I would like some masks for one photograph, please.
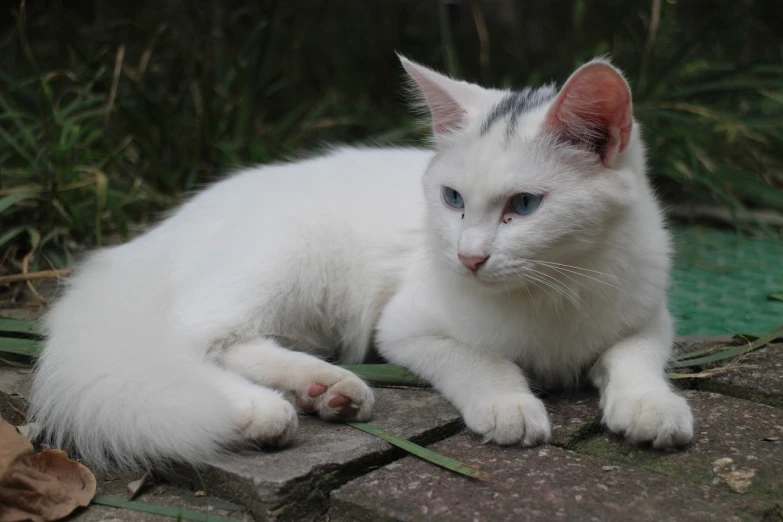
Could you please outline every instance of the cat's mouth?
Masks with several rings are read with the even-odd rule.
[[[543,278],[542,268],[536,266],[536,262],[530,261],[523,264],[515,264],[512,266],[484,266],[475,272],[466,271],[466,276],[475,280],[485,286],[490,287],[501,287],[509,289],[520,289],[531,285],[535,285],[535,281]]]

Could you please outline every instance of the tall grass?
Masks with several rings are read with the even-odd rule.
[[[631,78],[638,118],[645,125],[656,182],[669,200],[783,209],[783,61],[777,2],[742,0],[707,3],[662,1],[523,1],[499,0],[450,2],[402,0],[373,2],[288,0],[234,1],[208,3],[165,0],[118,3],[86,0],[79,2],[20,2],[0,30],[0,265],[11,271],[69,267],[77,249],[127,237],[192,190],[237,166],[274,161],[331,142],[412,143],[424,136],[401,101],[401,72],[394,55],[395,49],[439,69],[490,85],[515,86],[563,80],[576,65],[598,54],[609,53]]]

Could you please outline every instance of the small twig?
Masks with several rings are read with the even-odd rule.
[[[125,45],[120,45],[117,52],[116,56],[112,82],[109,98],[107,102],[105,116],[105,121],[108,122],[114,105],[118,89],[118,86],[124,60],[125,49]]]
[[[477,1],[473,0],[470,4],[472,11],[477,33],[479,39],[480,59],[481,74],[484,81],[488,80],[490,65],[490,47],[489,34],[483,12]]]
[[[68,275],[71,273],[71,269],[57,269],[53,270],[47,270],[35,272],[29,272],[4,276],[0,276],[0,284],[6,284],[15,282],[48,279],[57,279]]]
[[[38,64],[29,41],[26,29],[27,15],[26,0],[22,0],[19,5],[19,9],[12,11],[15,16],[19,39],[24,52],[28,60],[34,69],[38,70]]]
[[[24,421],[22,422],[26,422],[28,418],[27,414],[23,411],[15,407],[12,403],[8,402],[7,401],[6,405]]]
[[[693,379],[710,378],[717,375],[733,371],[741,367],[733,363],[716,368],[702,371],[695,373],[669,373],[668,376],[671,379]]]
[[[706,205],[676,205],[667,209],[667,214],[672,217],[683,219],[706,219],[723,223],[733,224],[738,222],[783,227],[783,214],[773,211],[754,211],[748,210],[738,211]]]
[[[30,250],[24,257],[22,263],[22,275],[26,276],[30,273],[29,268],[30,261],[39,245],[40,239],[40,235],[36,232],[30,232],[31,247]],[[31,279],[27,278],[25,281],[26,285],[31,292],[38,300],[41,305],[46,305],[46,301],[39,293],[33,284]]]
[[[646,80],[649,63],[652,52],[660,24],[662,5],[662,0],[652,0],[652,3],[650,13],[650,24],[649,24],[647,37],[643,51],[640,67],[640,84],[644,84]]]
[[[459,76],[459,68],[456,50],[454,44],[449,10],[449,6],[444,2],[438,2],[439,10],[438,9],[441,41],[441,46],[445,61],[446,72],[451,76],[455,77]]]
[[[165,24],[159,24],[153,36],[141,56],[137,70],[140,79],[145,73],[149,64],[153,50],[159,37],[167,27]]]

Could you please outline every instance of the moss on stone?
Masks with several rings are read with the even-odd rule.
[[[639,447],[631,447],[616,436],[599,435],[577,442],[568,448],[575,452],[604,458],[633,467],[677,478],[684,478],[689,481],[712,486],[717,476],[713,473],[711,462],[703,461],[686,460],[682,458],[683,452],[660,451]],[[772,502],[783,502],[783,492],[779,488],[774,477],[759,473],[753,478],[751,487],[746,494],[755,498]],[[731,491],[727,485],[723,484],[727,491]]]

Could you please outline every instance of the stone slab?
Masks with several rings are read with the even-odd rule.
[[[182,498],[187,491],[204,490],[210,496],[216,494],[249,508],[254,520],[301,520],[314,519],[326,509],[329,491],[355,477],[403,455],[402,451],[379,439],[343,424],[329,423],[310,417],[300,417],[300,427],[294,444],[282,450],[247,453],[235,456],[223,464],[197,472],[184,469],[167,477],[178,489]],[[421,389],[376,389],[376,409],[371,423],[397,435],[424,443],[442,439],[459,431],[462,425],[458,412],[444,399],[432,391]],[[18,425],[24,421],[15,410],[23,411],[29,392],[29,371],[10,367],[0,367],[0,406],[3,416]],[[109,520],[113,508],[92,506],[85,512],[86,520],[103,520],[93,512],[104,513]],[[127,520],[154,520],[136,517]]]
[[[783,502],[783,410],[776,408],[714,393],[687,391],[686,395],[692,407],[696,423],[694,442],[687,448],[680,451],[660,452],[628,445],[614,435],[602,433],[571,444],[569,448],[579,452],[611,460],[626,465],[674,477],[685,477],[709,490],[719,490],[729,493],[755,497],[773,502]]]
[[[783,410],[713,393],[686,391],[696,419],[696,440],[687,450],[659,451],[630,445],[601,428],[597,395],[588,393],[550,397],[546,402],[553,425],[556,445],[530,449],[501,447],[483,444],[480,438],[465,432],[430,447],[490,473],[494,483],[484,483],[462,477],[410,456],[351,482],[332,492],[330,515],[334,521],[363,520],[551,520],[559,518],[570,520],[776,520],[783,515]]]
[[[278,451],[257,452],[240,455],[224,464],[215,466],[200,475],[211,491],[248,508],[256,520],[315,520],[328,508],[328,495],[331,490],[354,478],[403,455],[402,451],[375,437],[343,424],[329,423],[313,418],[301,418],[296,440],[291,447]],[[404,438],[424,443],[440,440],[459,431],[463,426],[458,413],[446,400],[430,390],[376,389],[376,409],[371,423]]]
[[[331,496],[330,519],[335,522],[360,521],[526,521],[576,520],[585,521],[665,521],[760,520],[772,507],[755,498],[735,496],[714,488],[706,488],[688,481],[626,466],[619,466],[612,460],[577,453],[551,446],[526,449],[518,447],[506,448],[485,444],[476,436],[461,434],[430,447],[446,455],[460,460],[490,473],[493,482],[481,482],[446,471],[413,457],[408,457],[355,480],[334,491]]]

